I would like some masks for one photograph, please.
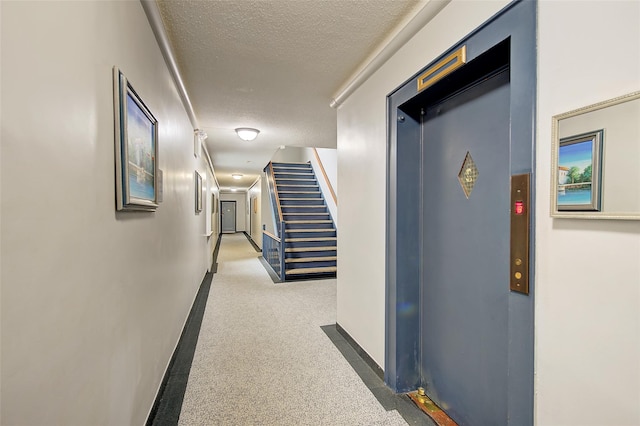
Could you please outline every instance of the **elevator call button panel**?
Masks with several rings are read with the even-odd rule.
[[[519,174],[511,177],[510,250],[510,291],[519,292],[525,294],[529,294],[529,252],[530,230],[530,174]]]

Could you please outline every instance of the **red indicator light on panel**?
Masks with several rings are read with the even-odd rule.
[[[523,215],[524,213],[524,202],[522,201],[516,201],[514,211],[516,215]]]

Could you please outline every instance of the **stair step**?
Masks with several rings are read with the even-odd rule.
[[[290,178],[286,178],[280,177],[281,178],[276,177],[276,184],[279,178],[282,181],[296,181],[307,182],[315,179],[313,175],[308,175],[313,179]]]
[[[316,182],[315,175],[311,174],[306,175],[298,174],[292,174],[286,173],[288,174],[276,174],[275,179],[277,183],[281,184],[282,181],[297,181]]]
[[[288,270],[286,271],[286,275],[296,275],[305,274],[324,273],[337,272],[337,267],[332,266],[330,267],[307,268],[303,268]]]
[[[274,166],[273,169],[274,169],[274,173],[277,172],[296,171],[311,172],[312,170],[311,166],[305,167],[294,167],[278,166]]]
[[[307,164],[301,167],[281,166],[274,166],[274,171],[280,171],[284,169],[287,170],[292,170],[298,172],[305,172],[305,173],[313,171],[311,166]]]
[[[315,224],[328,223],[332,223],[332,221],[330,220],[297,220],[293,221],[285,221],[286,224]],[[284,216],[288,213],[283,213]]]
[[[315,229],[288,229],[287,228],[286,233],[293,233],[312,232],[334,232],[337,230],[333,229],[317,229],[313,228]],[[285,222],[288,223],[292,223],[290,222]]]
[[[329,213],[324,213],[320,212],[316,213],[284,213],[283,211],[282,215],[284,216],[290,214],[290,215],[307,216],[329,216]],[[315,207],[321,207],[319,206],[312,206]]]
[[[336,246],[327,246],[323,247],[307,247],[289,248],[285,248],[285,252],[291,253],[296,252],[309,252],[330,251],[334,251],[338,250]]]
[[[285,242],[289,243],[298,242],[308,242],[329,241],[337,241],[337,237],[312,237],[310,238],[287,238],[286,237]]]
[[[327,206],[323,205],[319,206],[303,206],[289,205],[285,206],[281,205],[280,206],[283,210],[283,215],[284,213],[284,209],[288,209],[285,211],[290,214],[296,214],[294,209],[303,209],[308,212],[314,209],[316,210],[320,209],[316,214],[323,213],[327,210]]]
[[[274,172],[276,175],[281,174],[292,175],[311,176],[312,176],[315,174],[311,171],[310,171],[302,173],[297,172],[281,171],[274,171]],[[299,169],[295,169],[296,170],[301,170]],[[294,169],[290,169],[290,170],[294,170]]]
[[[322,199],[320,198],[285,198],[281,197],[280,200],[281,201],[317,201]]]
[[[324,257],[314,257],[290,258],[286,258],[285,261],[287,263],[297,263],[312,262],[333,261],[337,260],[337,256],[326,256]]]
[[[310,166],[310,162],[274,162],[271,164],[275,167],[293,167],[301,165],[306,166]]]
[[[283,191],[278,191],[279,194],[291,193],[292,194],[321,194],[321,192],[319,191],[297,191],[285,190]]]

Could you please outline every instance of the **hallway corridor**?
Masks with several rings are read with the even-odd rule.
[[[386,411],[320,327],[336,322],[336,280],[327,280],[274,284],[261,264],[257,253],[242,233],[224,235],[221,242],[218,270],[213,278],[179,420],[180,425],[401,425],[407,424],[396,410]]]

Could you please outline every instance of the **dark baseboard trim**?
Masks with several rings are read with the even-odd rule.
[[[388,411],[397,410],[408,424],[414,426],[437,426],[435,422],[411,401],[407,395],[394,393],[385,383],[381,375],[382,370],[350,336],[344,329],[337,324],[331,324],[320,327],[358,375],[369,390],[373,394],[384,409]]]
[[[368,354],[340,325],[336,323],[336,329],[343,337],[354,349],[358,354],[376,374],[380,379],[384,380],[384,371]]]
[[[256,252],[259,252],[263,251],[261,249],[255,242],[249,234],[245,231],[243,231],[244,234],[248,240],[252,245]]]
[[[218,265],[217,260],[219,252],[222,237],[222,233],[220,233],[216,242],[216,245],[213,254],[212,274],[213,273],[217,273],[217,269]]]
[[[187,385],[188,378],[198,339],[213,276],[212,272],[205,275],[196,296],[176,347],[169,363],[148,418],[145,424],[147,426],[177,426]]]

